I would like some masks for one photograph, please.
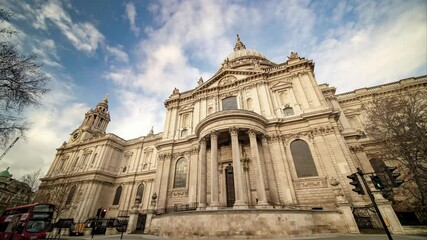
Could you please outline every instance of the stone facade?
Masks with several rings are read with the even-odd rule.
[[[369,143],[369,139],[359,137],[363,134],[364,106],[376,94],[392,94],[395,90],[425,88],[427,81],[425,76],[337,95],[334,88],[324,84],[317,84],[314,73],[314,62],[292,53],[284,63],[277,64],[270,61],[258,51],[246,49],[239,37],[233,51],[224,61],[216,73],[207,81],[200,79],[196,88],[184,92],[174,89],[172,95],[164,102],[167,112],[163,132],[126,140],[105,131],[110,120],[107,97],[85,115],[82,125],[71,134],[70,140],[58,148],[56,156],[48,173],[42,180],[41,195],[48,195],[50,187],[62,179],[69,179],[76,189],[69,197],[71,208],[63,217],[72,217],[78,222],[94,216],[99,206],[108,208],[107,217],[131,216],[129,230],[138,229],[136,217],[142,213],[149,213],[145,231],[158,234],[184,236],[225,235],[290,236],[306,235],[329,232],[359,232],[350,209],[352,205],[366,205],[370,198],[354,193],[346,176],[354,172],[358,166],[367,172],[373,171],[369,161],[369,151],[365,151],[365,145]],[[395,215],[390,214],[386,202],[382,210],[387,212],[396,234],[402,231]],[[182,209],[194,211],[176,213]]]

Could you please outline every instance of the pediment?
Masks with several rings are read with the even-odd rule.
[[[185,106],[184,106],[177,111],[180,113],[190,112],[193,111],[194,107],[189,105]]]
[[[273,91],[277,91],[289,88],[293,87],[292,86],[292,82],[290,81],[280,81],[271,86],[271,88]]]
[[[207,90],[234,84],[235,82],[249,77],[254,75],[259,74],[259,72],[253,71],[232,71],[227,70],[220,72],[204,83],[199,86],[199,87],[195,89],[195,92]]]

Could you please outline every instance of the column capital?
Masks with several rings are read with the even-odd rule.
[[[267,143],[268,141],[269,136],[265,134],[262,134],[261,137],[261,142],[263,143]]]
[[[229,130],[231,136],[238,136],[238,131],[240,130],[236,127],[230,127]]]
[[[256,138],[256,134],[255,130],[251,129],[249,129],[248,132],[249,137],[252,138]]]
[[[206,137],[203,137],[199,140],[200,144],[200,145],[205,144],[206,144],[207,140]]]
[[[217,139],[219,134],[218,133],[217,131],[211,131],[210,134],[210,139],[212,140],[216,140]]]

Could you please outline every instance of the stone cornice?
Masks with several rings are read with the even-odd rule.
[[[422,76],[404,79],[394,82],[380,85],[368,88],[363,88],[355,90],[351,92],[348,92],[336,95],[337,99],[340,103],[342,102],[346,102],[355,100],[359,100],[361,98],[367,98],[372,97],[380,93],[382,94],[387,93],[392,93],[400,90],[401,89],[423,87],[427,87],[427,75]]]

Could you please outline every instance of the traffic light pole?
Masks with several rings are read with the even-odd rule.
[[[393,240],[393,239],[387,227],[380,211],[375,201],[375,199],[364,177],[365,174],[363,172],[360,168],[357,168],[357,172],[359,176],[361,176],[362,181],[369,196],[376,212],[380,220],[385,231],[387,235],[389,240]]]

